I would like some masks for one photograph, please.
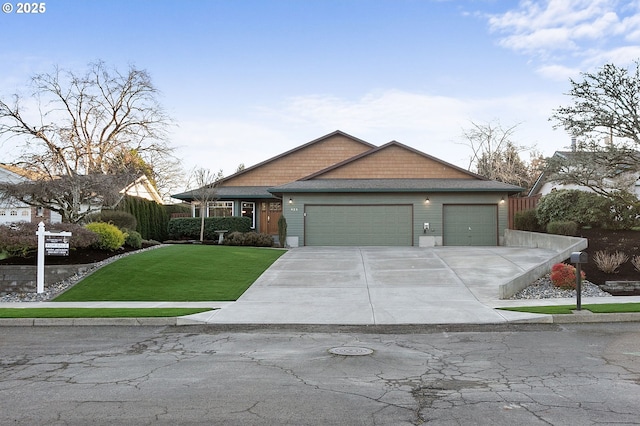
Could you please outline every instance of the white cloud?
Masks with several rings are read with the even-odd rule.
[[[554,64],[552,65],[546,65],[542,66],[536,70],[537,73],[550,80],[561,81],[567,82],[569,78],[577,78],[580,73],[580,69],[568,67],[563,65]]]
[[[336,130],[340,130],[377,145],[395,140],[462,167],[466,167],[471,150],[463,144],[462,130],[470,127],[471,121],[482,123],[499,119],[504,127],[520,123],[515,135],[520,145],[535,146],[547,156],[568,145],[568,138],[560,131],[553,131],[548,119],[552,112],[562,101],[561,96],[548,96],[533,92],[514,95],[481,99],[464,99],[395,90],[368,93],[358,99],[351,99],[319,95],[286,99],[280,105],[262,108],[257,116],[210,121],[183,121],[173,138],[177,145],[184,145],[178,151],[187,165],[197,165],[215,170],[223,168],[226,176],[234,172],[238,164],[243,163],[248,167]]]
[[[612,0],[550,0],[542,1],[522,0],[516,8],[501,14],[495,14],[487,17],[490,30],[499,35],[499,45],[536,58],[541,64],[538,68],[538,74],[551,79],[557,79],[561,76],[575,76],[575,69],[587,71],[611,62],[621,66],[629,64],[640,55],[640,46],[624,44],[640,42],[640,4],[633,0],[620,1]]]

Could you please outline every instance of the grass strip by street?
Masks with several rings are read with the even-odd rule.
[[[595,314],[602,313],[635,313],[640,312],[640,303],[616,303],[612,304],[594,304],[582,305],[582,310],[587,310]],[[559,305],[557,306],[541,306],[519,307],[510,307],[498,308],[498,309],[511,311],[553,315],[564,314],[573,314],[572,311],[576,309],[576,305]]]
[[[154,317],[175,317],[195,314],[212,310],[209,308],[2,308],[0,311],[0,318],[131,318]]]
[[[55,298],[54,301],[74,302],[91,301],[234,301],[274,262],[283,254],[286,250],[248,247],[201,245],[173,245],[124,257],[101,268],[85,278],[69,290]]]

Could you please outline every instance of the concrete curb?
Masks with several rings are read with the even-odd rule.
[[[178,325],[178,318],[174,317],[143,317],[139,318],[0,318],[0,327],[7,326],[32,326],[36,327],[45,326],[138,326],[173,326]]]
[[[279,328],[287,324],[213,324],[180,317],[144,317],[142,318],[0,318],[0,327],[33,327],[88,326],[210,326],[234,327],[234,325],[246,327],[266,327],[271,326]],[[633,322],[640,322],[640,313],[625,313],[595,314],[588,311],[577,311],[572,315],[540,315],[534,318],[514,319],[500,323],[482,324],[469,323],[463,324],[454,324],[458,326],[474,326],[493,325],[560,324],[596,323]],[[399,324],[379,325],[380,327],[409,326],[445,326],[453,324],[441,324],[432,323],[428,324]],[[358,325],[340,324],[320,324],[325,327],[347,327]],[[314,324],[296,324],[296,326],[314,326]],[[364,326],[374,328],[377,326]]]

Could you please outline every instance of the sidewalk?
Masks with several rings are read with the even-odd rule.
[[[78,307],[97,308],[120,307],[140,308],[175,307],[202,307],[216,310],[178,318],[164,319],[166,323],[179,325],[198,324],[246,324],[381,325],[541,323],[563,322],[622,321],[640,321],[640,314],[582,314],[556,316],[506,311],[495,309],[501,307],[560,305],[575,305],[576,299],[502,300],[498,298],[498,286],[513,277],[523,273],[555,253],[551,250],[507,247],[456,248],[452,247],[418,248],[348,247],[301,247],[289,251],[277,260],[236,302],[56,302],[0,303],[0,308],[19,307]],[[640,303],[640,297],[621,297],[583,298],[581,304],[604,303]],[[47,325],[65,324],[80,325],[92,324],[107,325],[109,319],[47,320]],[[0,325],[44,325],[44,320],[14,320],[0,320]],[[132,323],[123,319],[114,319],[113,324]],[[138,323],[161,319],[135,319]]]

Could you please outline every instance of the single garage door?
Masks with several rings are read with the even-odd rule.
[[[305,205],[305,245],[312,246],[411,246],[413,242],[412,220],[413,206],[409,205]]]
[[[498,245],[498,209],[497,205],[443,205],[443,244],[450,246],[494,246]]]

